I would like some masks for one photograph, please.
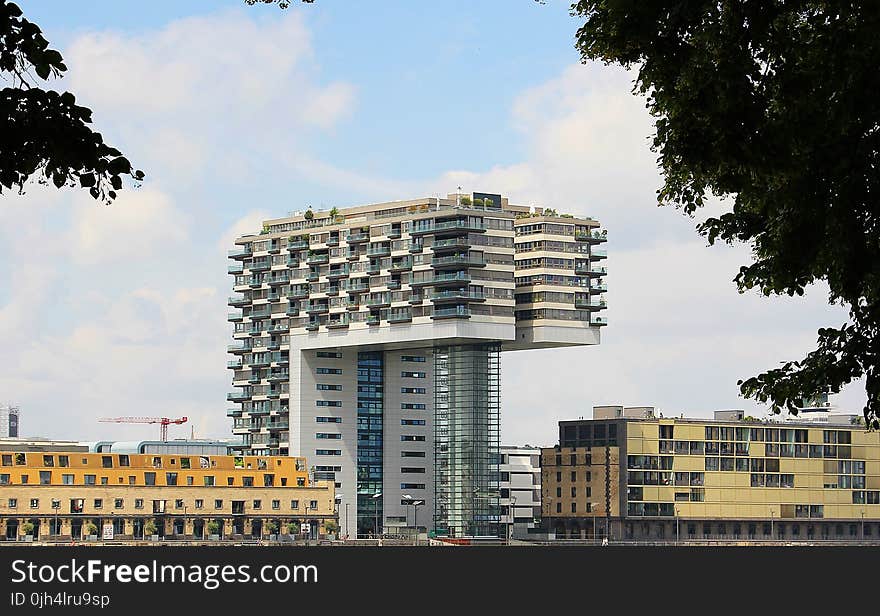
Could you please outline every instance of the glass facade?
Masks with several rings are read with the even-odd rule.
[[[437,533],[451,536],[498,536],[500,517],[499,491],[500,413],[500,345],[496,343],[437,347],[434,351],[434,423],[435,499],[434,526]]]
[[[369,536],[382,531],[382,498],[372,497],[382,491],[383,473],[383,387],[384,368],[382,352],[358,352],[357,430],[357,536]]]

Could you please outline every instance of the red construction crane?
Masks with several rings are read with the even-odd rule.
[[[133,423],[160,424],[160,438],[163,442],[167,440],[168,424],[182,424],[188,421],[188,417],[183,417],[175,419],[162,417],[116,417],[114,418],[100,418],[98,422],[127,423]]]

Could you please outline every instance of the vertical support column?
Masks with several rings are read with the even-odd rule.
[[[500,463],[500,345],[496,343],[435,347],[434,358],[435,501],[434,508],[435,529],[453,536],[500,536]]]

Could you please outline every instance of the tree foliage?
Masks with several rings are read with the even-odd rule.
[[[742,394],[770,404],[773,411],[796,411],[797,400],[826,392],[837,393],[843,385],[864,376],[867,392],[864,416],[868,426],[877,428],[880,406],[880,207],[878,203],[880,147],[880,3],[857,2],[754,0],[700,0],[658,3],[633,0],[587,1],[572,4],[572,15],[585,19],[575,38],[583,60],[596,60],[638,68],[633,92],[644,95],[657,127],[652,143],[665,179],[657,197],[660,204],[672,204],[692,216],[710,195],[726,197],[727,211],[698,225],[697,229],[710,242],[744,242],[752,248],[752,261],[741,267],[735,281],[740,291],[756,288],[764,294],[802,295],[809,284],[824,280],[830,288],[829,301],[849,307],[849,323],[818,330],[818,347],[803,358],[739,382]]]
[[[59,188],[66,185],[84,187],[96,199],[110,203],[122,187],[124,175],[142,181],[144,173],[135,169],[120,151],[104,143],[103,137],[88,126],[92,121],[92,110],[76,104],[74,94],[39,88],[37,83],[61,76],[67,69],[59,52],[50,48],[39,27],[23,17],[21,9],[14,3],[0,0],[0,79],[11,85],[0,90],[0,192],[17,188],[20,193],[26,182],[33,176],[43,183],[51,183]]]

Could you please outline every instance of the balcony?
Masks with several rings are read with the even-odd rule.
[[[255,309],[245,316],[249,318],[268,318],[271,314],[270,310],[266,309],[259,310]]]
[[[575,308],[585,310],[601,310],[606,308],[607,304],[605,299],[580,298],[576,296],[575,301]]]
[[[423,251],[424,247],[422,242],[416,242],[414,241],[410,243],[409,252],[412,253],[419,253]]]
[[[589,276],[592,278],[597,278],[602,277],[607,275],[607,268],[605,267],[593,266],[588,269],[587,274]]]
[[[251,397],[251,393],[243,391],[236,391],[227,393],[227,401],[239,402],[248,401]]]
[[[236,359],[238,360],[231,360],[227,362],[227,368],[230,369],[241,369],[243,364],[241,359]]]
[[[297,250],[303,250],[309,248],[309,239],[300,237],[298,238],[292,238],[294,237],[290,238],[289,237],[287,249],[292,251]]]
[[[459,305],[457,306],[442,308],[436,308],[431,316],[432,319],[463,318],[470,318],[471,315],[467,305]]]
[[[237,409],[227,409],[226,414],[227,417],[240,417],[242,412],[243,411],[239,408],[235,408]]]
[[[274,372],[269,374],[268,379],[269,382],[273,383],[285,381],[289,379],[289,373],[285,371],[283,372]]]
[[[248,269],[254,272],[259,271],[265,271],[271,269],[271,264],[267,259],[262,261],[255,261],[249,265],[248,264]]]
[[[401,230],[399,226],[395,228],[393,226],[386,235],[389,239],[399,239],[401,236]]]
[[[356,298],[348,298],[345,303],[346,309],[350,311],[355,311],[359,310],[360,306],[360,301]]]
[[[241,344],[227,345],[227,352],[230,353],[236,354],[248,352],[251,350],[251,344]]]
[[[607,291],[607,284],[603,282],[599,282],[592,285],[589,289],[590,294],[602,293]]]
[[[331,234],[326,241],[326,245],[329,247],[335,247],[339,245],[340,241],[340,239],[338,235],[332,236]]]
[[[329,307],[327,303],[308,303],[306,307],[306,312],[309,314],[323,314],[329,312]]]
[[[271,286],[279,285],[289,283],[290,279],[286,272],[282,275],[276,276],[269,278],[268,283]]]
[[[468,254],[462,254],[432,259],[432,266],[436,269],[448,269],[460,267],[485,267],[486,263],[484,258],[480,256]]]
[[[317,322],[310,322],[305,325],[305,329],[308,331],[317,331],[319,328],[319,323]]]
[[[300,267],[301,263],[300,259],[296,257],[289,257],[286,263],[287,267],[296,269]]]
[[[462,238],[453,238],[435,241],[431,246],[431,248],[434,253],[458,250],[464,248],[470,248],[470,243],[467,238]]]
[[[242,263],[237,263],[228,265],[228,274],[239,274],[243,273],[244,268]]]
[[[604,326],[608,324],[607,317],[596,316],[591,319],[590,324],[593,326]]]
[[[432,284],[436,286],[443,286],[469,284],[471,280],[470,276],[465,272],[457,272],[453,274],[438,274],[432,279],[430,279],[422,284]]]
[[[408,309],[398,309],[389,311],[387,317],[388,323],[395,323],[412,322],[412,312]]]
[[[309,265],[318,265],[325,264],[329,263],[329,255],[320,253],[312,253],[307,256],[306,263]]]
[[[252,288],[258,288],[262,286],[264,282],[264,278],[260,275],[256,275],[258,276],[253,276],[249,277],[248,281],[248,285]]]
[[[249,378],[247,379],[250,384],[256,384],[260,383],[261,379],[261,377],[258,372],[253,372]]]
[[[467,301],[485,301],[485,295],[480,292],[464,289],[456,289],[436,292],[429,297],[435,303],[441,303]]]
[[[371,315],[367,316],[366,321],[367,325],[379,325],[380,323],[380,319],[379,315],[375,315],[371,314]]]
[[[246,333],[252,336],[257,336],[262,335],[263,331],[262,327],[258,324],[254,324],[254,326],[253,326],[247,330],[246,329]]]
[[[336,318],[331,317],[326,324],[327,329],[336,329],[345,328],[349,327],[349,315],[346,313],[342,313]]]
[[[268,423],[264,426],[270,430],[289,429],[289,421],[281,421],[273,423]]]
[[[367,274],[379,274],[381,270],[380,260],[374,260],[376,261],[371,260],[367,266],[365,270]]]
[[[228,306],[239,307],[244,306],[250,304],[251,300],[243,295],[228,296]]]
[[[350,261],[355,261],[360,258],[360,254],[356,248],[348,250],[345,254],[346,258]]]
[[[407,257],[397,260],[392,260],[392,261],[389,267],[389,272],[400,272],[407,271],[412,269],[412,260]]]
[[[350,244],[355,243],[367,242],[371,238],[368,232],[359,231],[361,232],[353,232],[349,233],[346,237],[346,241]]]
[[[596,244],[607,241],[607,230],[600,231],[593,231],[576,233],[574,238],[578,241],[584,241],[592,244]]]
[[[314,282],[318,281],[319,277],[319,272],[313,270],[308,272],[305,278],[308,282]]]
[[[399,290],[401,287],[401,282],[400,280],[392,279],[393,280],[389,280],[386,284],[386,287],[390,290]]]
[[[380,245],[372,245],[368,247],[367,253],[366,253],[368,257],[383,257],[390,256],[391,250],[390,246]]]
[[[327,274],[328,279],[338,279],[346,277],[349,275],[349,269],[346,265],[335,268],[331,267]]]
[[[258,354],[254,354],[249,364],[253,368],[260,367],[269,366],[271,362],[271,359],[269,355],[265,353]]]
[[[592,249],[590,252],[590,258],[593,260],[599,260],[607,258],[607,250],[603,249]]]
[[[299,316],[300,312],[298,303],[293,304],[289,304],[286,311],[286,315],[289,317],[295,317]]]
[[[231,313],[228,313],[227,318],[228,321],[233,322],[243,321],[243,316],[242,312],[235,312]]]
[[[270,340],[270,342],[266,345],[265,349],[272,351],[276,351],[280,349],[281,344],[280,340],[276,339],[272,340]]]
[[[412,228],[409,233],[413,236],[432,233],[436,235],[443,234],[466,232],[477,232],[481,233],[486,231],[485,223],[477,221],[459,219],[457,220],[435,222],[431,225],[422,226],[417,228]]]
[[[242,259],[250,256],[252,252],[249,245],[241,245],[243,246],[238,246],[234,249],[228,251],[228,257],[234,259]]]
[[[270,333],[276,333],[285,332],[289,331],[289,327],[290,326],[278,323],[274,323],[265,330]]]
[[[365,292],[369,290],[369,286],[365,279],[360,279],[364,281],[362,282],[359,280],[351,280],[348,285],[346,289],[349,293]]]
[[[388,307],[391,303],[390,296],[385,295],[378,297],[368,297],[365,303],[369,308]]]
[[[337,285],[331,285],[333,286],[328,286],[325,291],[324,291],[327,296],[338,296],[339,294],[339,286]]]
[[[304,299],[308,297],[310,292],[308,286],[295,285],[291,287],[288,296],[289,299]]]
[[[423,303],[423,299],[424,299],[422,295],[418,294],[412,294],[409,300],[409,303],[414,305]]]

